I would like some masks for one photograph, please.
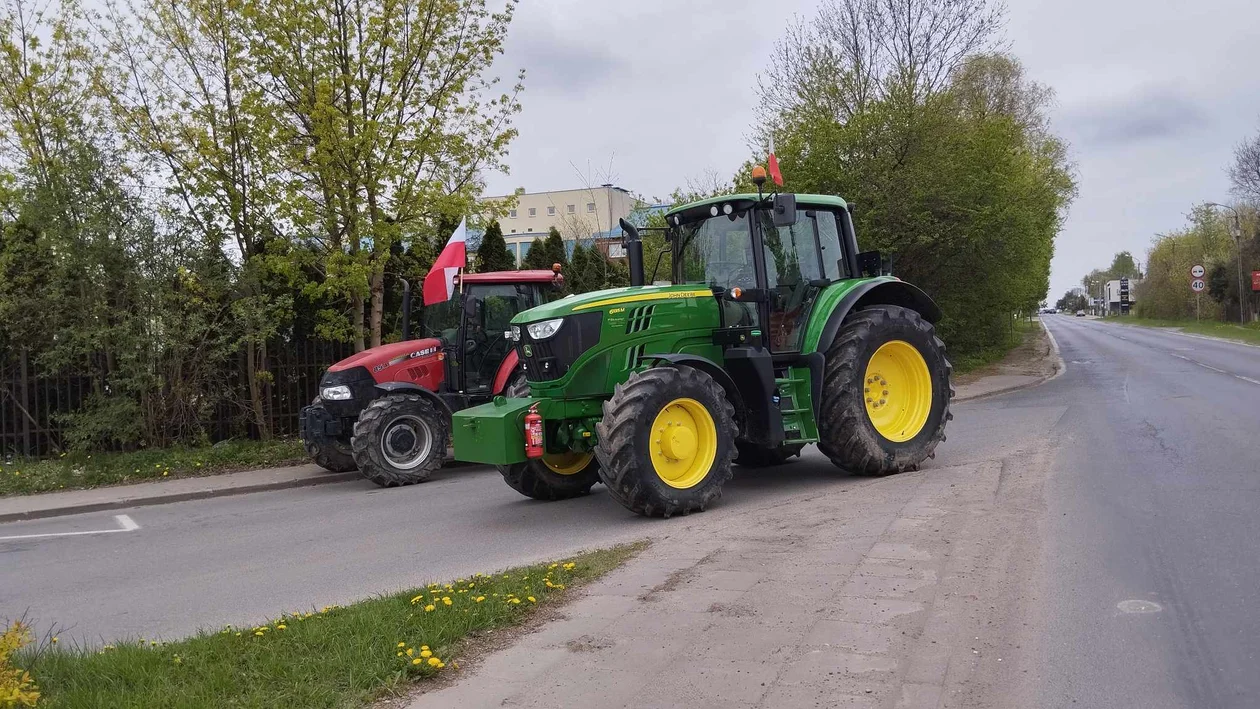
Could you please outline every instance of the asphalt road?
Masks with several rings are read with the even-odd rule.
[[[957,553],[960,560],[988,548],[980,572],[942,576],[957,587],[940,602],[958,604],[958,654],[950,661],[951,707],[1260,707],[1260,560],[1260,349],[1064,316],[1045,319],[1068,365],[1066,374],[1036,388],[956,405],[948,439],[925,470],[1000,470],[993,495],[976,499],[972,518],[983,521]],[[449,468],[422,486],[393,490],[352,483],[0,525],[0,617],[27,613],[43,627],[56,622],[65,637],[105,640],[131,635],[171,637],[228,623],[253,623],[279,611],[310,608],[636,538],[712,533],[741,515],[791,518],[794,500],[836,499],[840,505],[878,507],[877,491],[897,482],[846,476],[810,449],[803,460],[778,469],[738,471],[721,503],[702,515],[663,521],[636,518],[608,499],[599,487],[589,498],[552,504],[529,501],[507,488],[491,468]],[[2,539],[8,536],[125,529],[120,513],[137,529],[100,534]]]
[[[1260,348],[1065,316],[1045,317],[1067,363],[1067,374],[1041,387],[1011,395],[1010,406],[1033,400],[1068,407],[1055,428],[1054,460],[1045,484],[1039,571],[1029,590],[1039,601],[1029,610],[1034,631],[1027,698],[1048,707],[1260,707],[1260,512]]]

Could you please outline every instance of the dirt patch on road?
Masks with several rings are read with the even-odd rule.
[[[981,367],[968,373],[954,376],[953,385],[957,387],[974,383],[986,377],[997,375],[1017,375],[1041,377],[1051,376],[1057,372],[1060,363],[1045,327],[1039,323],[1026,335],[1023,342],[1008,353],[1001,361]]]

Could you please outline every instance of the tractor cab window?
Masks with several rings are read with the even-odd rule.
[[[677,236],[680,255],[678,283],[699,284],[728,289],[733,287],[756,288],[756,282],[752,249],[752,240],[747,211],[702,220],[681,226],[678,230]]]
[[[766,284],[770,294],[770,321],[767,329],[772,352],[798,352],[810,309],[826,277],[820,253],[815,220],[805,210],[799,211],[795,224],[788,226],[776,226],[769,211],[761,209],[758,213],[761,229],[766,271]]]
[[[491,389],[498,369],[511,347],[511,341],[504,336],[510,325],[510,321],[517,314],[536,305],[537,286],[531,284],[478,284],[469,287],[467,295],[467,316],[464,334],[464,362],[465,390],[471,394]]]
[[[457,344],[461,315],[461,306],[459,296],[449,300],[424,306],[422,311],[421,338],[436,338],[442,341],[443,346],[452,347]]]
[[[675,284],[700,284],[729,290],[735,287],[754,289],[757,285],[750,220],[747,209],[682,225],[676,230]],[[728,327],[754,327],[760,322],[755,304],[721,300],[723,324]]]

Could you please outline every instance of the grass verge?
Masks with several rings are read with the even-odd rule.
[[[966,374],[982,367],[1000,361],[1014,349],[1024,343],[1026,339],[1040,327],[1039,322],[1019,319],[1013,321],[1013,325],[1008,337],[1005,341],[979,351],[957,356],[950,354],[949,359],[954,368],[954,375]]]
[[[1105,321],[1111,322],[1157,328],[1177,328],[1187,333],[1216,337],[1244,343],[1260,345],[1260,323],[1251,323],[1244,325],[1214,321],[1168,320],[1128,316],[1109,318]]]
[[[0,461],[0,495],[26,494],[73,489],[82,489],[136,482],[205,475],[281,465],[305,461],[306,457],[301,442],[294,438],[268,441],[227,441],[208,447],[180,447],[117,453],[67,453],[58,458]]]
[[[248,707],[358,707],[444,673],[457,672],[464,640],[474,633],[521,624],[539,607],[558,602],[566,593],[615,569],[646,547],[645,541],[581,554],[568,560],[473,577],[312,612],[286,614],[260,626],[205,632],[177,642],[131,641],[97,648],[66,648],[46,639],[38,649],[20,651],[15,664],[30,672],[42,692],[41,705],[49,708]]]

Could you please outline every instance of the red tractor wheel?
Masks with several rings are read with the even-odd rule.
[[[364,409],[355,425],[351,445],[358,468],[366,478],[384,488],[423,482],[442,465],[449,436],[449,419],[433,402],[420,394],[402,393],[382,397]]]

